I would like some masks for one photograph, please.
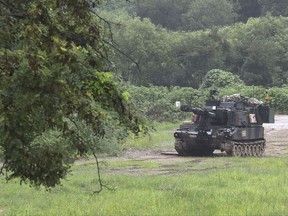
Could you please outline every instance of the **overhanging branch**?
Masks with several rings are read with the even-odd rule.
[[[119,52],[119,53],[123,55],[128,59],[135,64],[139,72],[141,73],[141,71],[139,63],[137,62],[131,57],[127,54],[111,43],[110,43],[107,41],[103,40],[104,42],[110,46],[115,50]]]
[[[100,188],[97,190],[93,191],[93,195],[98,194],[104,189],[102,188],[105,188],[111,191],[115,190],[114,189],[109,187],[103,183],[101,176],[100,170],[100,166],[98,158],[95,151],[94,150],[91,146],[92,145],[90,145],[85,142],[88,146],[93,155],[94,158],[96,162],[97,172],[99,184]],[[70,121],[74,124],[77,129],[77,131],[80,131],[77,124],[74,120],[75,119],[69,118]],[[78,139],[83,143],[84,141],[82,137],[80,135],[76,134]]]
[[[95,194],[99,194],[103,189],[104,188],[105,188],[111,191],[113,191],[116,189],[111,188],[104,184],[103,183],[101,178],[100,167],[98,158],[95,152],[91,147],[90,145],[89,147],[95,159],[97,165],[97,169],[98,179],[100,187],[99,190],[93,191],[93,195]]]
[[[131,57],[127,54],[121,50],[113,44],[114,43],[112,30],[111,29],[111,23],[113,24],[120,25],[116,23],[112,23],[112,22],[105,19],[95,12],[96,11],[90,10],[91,14],[92,13],[96,16],[108,26],[109,32],[111,36],[111,38],[110,38],[112,42],[112,43],[105,40],[103,38],[102,40],[103,42],[111,47],[118,52],[123,55],[132,62],[136,65],[138,71],[141,73],[141,70],[138,62],[137,62]],[[131,2],[129,1],[125,0],[128,2]],[[108,59],[107,57],[106,61]],[[108,61],[110,62],[109,59]]]
[[[6,1],[0,0],[0,7],[5,9],[5,8],[8,10],[5,10],[10,12],[11,13],[5,12],[7,13],[0,13],[0,16],[5,17],[13,17],[22,18],[26,16],[27,16],[27,14],[16,9],[16,8],[13,4],[8,1]]]
[[[3,171],[5,167],[6,163],[6,162],[5,160],[1,167],[0,171],[0,175],[4,175],[4,172]]]

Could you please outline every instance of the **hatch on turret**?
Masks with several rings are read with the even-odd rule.
[[[258,111],[263,123],[275,123],[275,108],[267,106],[259,106]]]

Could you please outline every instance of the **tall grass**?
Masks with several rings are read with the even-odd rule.
[[[42,190],[36,191],[26,185],[20,186],[15,182],[6,183],[1,178],[0,205],[3,215],[288,215],[288,195],[287,181],[288,174],[287,159],[283,157],[277,158],[236,158],[218,157],[216,158],[193,158],[188,162],[179,161],[169,168],[172,172],[167,175],[167,166],[161,163],[151,166],[151,162],[139,161],[135,164],[124,162],[114,163],[103,169],[104,174],[103,181],[117,190],[113,191],[105,190],[99,194],[92,196],[92,191],[97,189],[95,177],[95,165],[91,164],[75,165],[69,180],[63,182],[63,186],[58,187],[49,192]],[[130,174],[131,166],[136,166],[140,169]],[[116,167],[120,172],[115,172]]]
[[[154,130],[150,131],[148,135],[139,137],[137,137],[131,134],[131,135],[123,145],[124,148],[128,147],[129,148],[133,148],[161,150],[170,150],[174,149],[174,138],[173,134],[174,132],[181,123],[182,122],[172,123],[164,122],[166,123],[154,123],[154,127],[153,125]]]

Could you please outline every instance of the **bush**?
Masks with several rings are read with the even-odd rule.
[[[218,69],[214,69],[212,70],[211,70],[206,74],[202,83],[202,84],[199,89],[215,89],[231,87],[240,87],[238,88],[244,87],[244,83],[239,77],[239,76],[233,74],[233,73]]]
[[[130,93],[135,104],[139,109],[149,120],[163,122],[163,121],[172,122],[178,121],[187,118],[189,114],[181,112],[175,105],[175,101],[179,101],[183,104],[190,104],[193,106],[203,106],[204,102],[204,98],[198,90],[191,88],[187,87],[183,88],[177,87],[159,87],[155,86],[147,87],[140,87],[129,85],[131,86],[127,86],[127,91]]]

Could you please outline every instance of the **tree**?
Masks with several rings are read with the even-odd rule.
[[[171,72],[175,69],[174,58],[171,54],[171,43],[172,45],[171,39],[175,39],[173,34],[168,34],[166,29],[160,27],[153,24],[150,20],[146,18],[142,20],[138,17],[134,17],[130,16],[126,13],[120,12],[116,13],[102,12],[101,16],[108,20],[112,20],[119,25],[111,25],[113,33],[113,38],[118,50],[114,52],[110,59],[115,66],[111,69],[120,74],[124,80],[137,85],[149,85],[149,84],[170,86],[172,83]]]
[[[230,24],[236,21],[237,15],[234,9],[234,4],[228,0],[194,0],[190,1],[186,0],[175,1],[169,0],[165,0],[151,1],[143,0],[137,2],[135,9],[137,15],[143,18],[149,18],[154,24],[159,25],[170,30],[177,30],[192,31],[202,29],[209,28],[213,26],[221,26]]]
[[[288,19],[285,17],[277,17],[268,16],[261,18],[249,19],[245,25],[240,23],[225,29],[222,29],[220,35],[224,38],[226,38],[229,43],[230,55],[227,55],[227,64],[229,60],[229,65],[227,65],[228,70],[236,72],[245,83],[249,85],[254,85],[269,86],[274,85],[281,86],[287,83],[287,60],[286,56],[287,50],[287,42],[285,42],[287,37],[287,25]]]
[[[178,40],[174,45],[174,56],[181,68],[175,76],[174,84],[177,85],[189,87],[198,88],[201,82],[207,71],[208,71],[214,68],[224,68],[225,52],[223,48],[225,40],[221,38],[217,29],[212,30],[192,32],[181,35],[181,40]]]
[[[134,10],[135,6],[137,0],[121,0],[123,1],[115,0],[105,0],[100,6],[99,8],[102,10],[113,11],[119,11],[123,10],[127,11]]]
[[[96,135],[101,137],[105,132],[104,125],[109,119],[136,133],[141,129],[142,122],[135,113],[134,109],[130,106],[128,93],[123,92],[110,73],[100,72],[105,68],[107,61],[109,39],[109,29],[106,22],[94,12],[98,5],[98,1],[80,0],[39,0],[18,0],[4,1],[0,0],[0,7],[0,112],[0,145],[4,153],[4,163],[0,173],[6,170],[8,180],[19,176],[21,181],[28,182],[35,186],[53,187],[65,177],[75,154],[84,154],[89,150],[94,148],[89,145],[89,140],[85,139],[80,132],[79,125],[85,125],[93,130]]]
[[[234,11],[233,6],[229,1],[225,0],[203,0],[199,1],[195,0],[189,4],[189,9],[186,13],[182,15],[183,25],[186,29],[185,30],[193,31],[198,30],[205,29],[217,26],[222,26],[231,24],[235,22],[237,15]]]
[[[265,15],[266,13],[270,13],[274,16],[278,16],[280,15],[284,16],[288,16],[288,2],[285,0],[258,0],[258,1],[261,6],[262,15]]]
[[[229,0],[232,1],[234,3],[234,7],[239,16],[238,20],[241,22],[246,22],[249,18],[254,17],[260,17],[261,15],[261,6],[258,1],[259,0]]]
[[[140,0],[142,1],[137,1],[137,3],[135,9],[137,15],[143,18],[149,18],[154,24],[159,25],[160,25],[165,28],[173,30],[182,29],[181,26],[182,22],[181,19],[181,15],[187,12],[188,6],[190,1],[188,0],[180,0],[176,1],[170,0],[159,0],[155,1],[145,0]]]

